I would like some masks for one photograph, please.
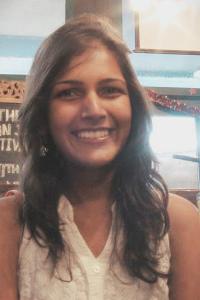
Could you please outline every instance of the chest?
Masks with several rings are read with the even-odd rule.
[[[18,272],[19,284],[20,300],[61,300],[65,299],[72,300],[135,300],[168,300],[168,289],[166,281],[161,279],[156,285],[150,285],[137,279],[130,278],[125,268],[119,262],[117,258],[113,261],[111,267],[111,256],[115,237],[113,224],[108,221],[106,226],[106,219],[101,225],[101,222],[85,222],[85,227],[75,223],[71,214],[68,217],[62,214],[62,219],[66,221],[61,231],[63,239],[67,245],[66,251],[59,261],[56,269],[52,272],[52,266],[48,257],[48,253],[47,249],[39,247],[32,239],[26,238],[30,236],[25,229],[20,249],[19,268]],[[120,245],[123,244],[123,232],[121,231],[117,238],[116,248],[120,250]],[[168,268],[170,256],[166,253],[160,262]],[[70,211],[69,208],[62,207],[62,212]],[[70,271],[72,276],[70,279]]]
[[[111,230],[112,221],[112,217],[109,213],[108,215],[104,216],[101,218],[93,218],[95,217],[83,219],[84,218],[76,218],[75,216],[75,221],[74,232],[76,232],[76,235],[79,241],[81,239],[85,242],[85,246],[88,247],[92,254],[96,257],[100,255],[104,248],[109,237],[109,234]]]
[[[124,300],[168,300],[168,291],[166,282],[160,282],[153,286],[140,281],[139,279],[134,280],[121,268],[119,264],[114,264],[112,271],[109,266],[109,261],[104,258],[98,259],[88,256],[82,255],[82,253],[78,256],[74,254],[71,258],[70,269],[71,267],[72,277],[69,281],[69,273],[66,267],[68,262],[63,258],[60,262],[52,277],[51,274],[51,269],[43,251],[38,250],[35,259],[26,260],[24,255],[23,261],[21,263],[19,273],[19,282],[20,300],[61,300],[65,299],[72,300]],[[29,254],[34,249],[29,249]]]

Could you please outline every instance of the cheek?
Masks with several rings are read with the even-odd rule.
[[[121,110],[121,121],[123,125],[124,131],[125,131],[124,134],[126,135],[126,139],[128,137],[131,129],[132,117],[132,110],[130,102],[130,100],[127,100],[127,102]]]
[[[63,128],[67,126],[71,121],[73,117],[73,113],[68,107],[67,109],[65,105],[58,105],[58,103],[52,103],[49,110],[49,122],[51,131],[54,130]]]
[[[49,127],[50,133],[55,143],[58,144],[61,142],[62,132],[63,132],[63,128],[66,128],[66,121],[67,119],[64,115],[63,111],[59,106],[57,107],[58,106],[54,104],[50,106],[49,113]]]
[[[60,130],[58,129],[62,127],[61,126],[62,122],[60,116],[58,119],[56,114],[52,112],[49,116],[49,123],[50,133],[54,136],[56,132]]]

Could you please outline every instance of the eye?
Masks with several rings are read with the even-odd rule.
[[[65,89],[58,92],[57,95],[58,98],[72,98],[77,96],[78,95],[78,91],[74,88],[67,88],[69,89]]]
[[[123,94],[126,94],[126,92],[123,88],[114,86],[104,86],[106,87],[102,87],[100,90],[100,93],[101,95],[106,97],[113,98],[117,97]]]
[[[63,89],[54,93],[53,94],[53,98],[57,98],[65,100],[65,99],[69,100],[73,100],[79,98],[82,94],[80,89],[76,88],[67,88]]]

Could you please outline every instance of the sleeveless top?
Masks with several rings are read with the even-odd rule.
[[[105,247],[99,256],[95,257],[90,250],[73,220],[73,208],[64,195],[60,198],[58,212],[63,223],[62,230],[62,236],[67,245],[66,249],[67,255],[63,255],[59,261],[55,270],[53,270],[51,261],[48,256],[48,252],[47,248],[41,247],[30,237],[27,229],[24,230],[23,236],[20,248],[18,271],[18,276],[20,300],[62,300],[64,299],[71,300],[165,300],[169,299],[167,281],[168,280],[159,278],[155,284],[149,284],[137,278],[132,278],[116,257],[112,262],[112,266],[110,263],[113,241],[114,231],[112,226]],[[170,262],[170,255],[168,234],[166,234],[160,244],[158,254],[160,258],[159,263],[159,270],[165,272],[169,272]],[[121,233],[117,240],[117,249],[123,246],[123,236]],[[71,277],[70,274],[69,267],[71,271]]]

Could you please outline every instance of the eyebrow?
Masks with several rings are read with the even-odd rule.
[[[61,84],[70,84],[79,85],[83,85],[83,82],[76,80],[64,80],[60,81],[58,81],[54,84],[56,85]]]
[[[100,83],[106,83],[119,82],[126,85],[126,81],[122,79],[118,78],[107,78],[102,80],[101,79]]]
[[[77,80],[60,80],[62,81],[57,81],[55,84],[55,85],[64,84],[81,85],[83,85],[85,84],[81,81]],[[115,82],[119,82],[126,85],[126,81],[122,79],[114,78],[105,78],[107,79],[100,80],[99,84],[110,83]]]

